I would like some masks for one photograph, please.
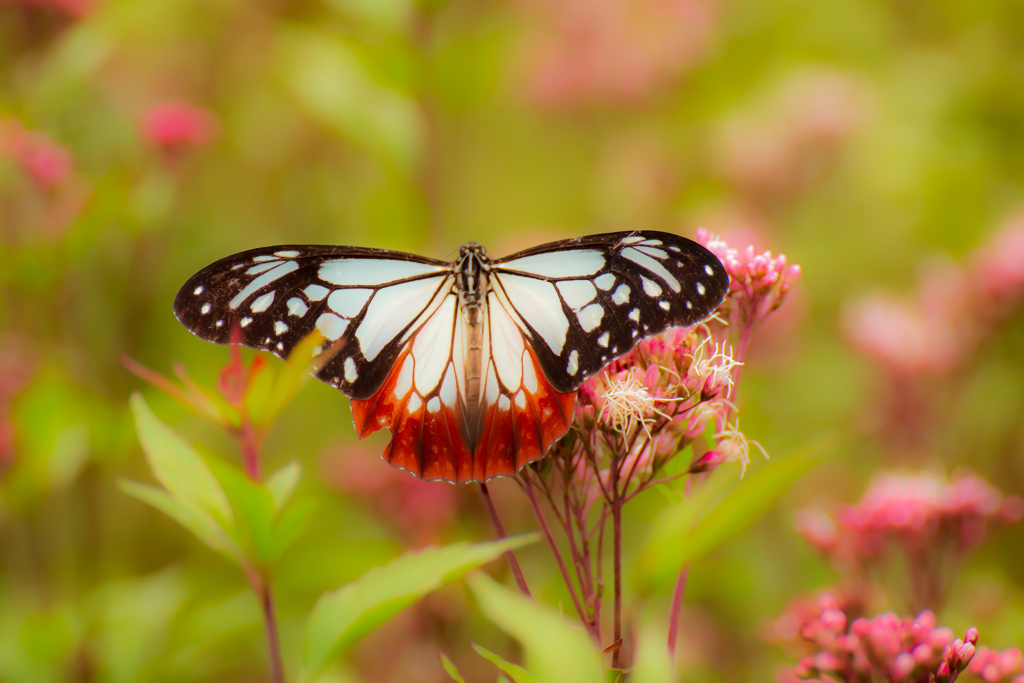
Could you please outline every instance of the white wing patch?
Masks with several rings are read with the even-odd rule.
[[[326,261],[319,267],[319,278],[329,283],[340,286],[375,286],[407,278],[445,272],[445,268],[440,266],[400,260],[370,259],[355,259],[343,258]]]
[[[560,294],[569,307],[578,310],[596,298],[597,294],[597,290],[594,284],[588,280],[569,280],[558,282],[556,285]]]
[[[498,279],[516,313],[532,327],[556,356],[562,353],[570,323],[562,311],[560,298],[554,285],[544,280],[504,274]]]
[[[426,396],[440,384],[444,373],[450,362],[455,317],[457,306],[457,298],[453,295],[448,295],[437,310],[419,330],[413,343],[412,352],[415,359],[414,385],[420,394]]]
[[[229,303],[229,307],[236,310],[247,298],[260,289],[272,283],[285,275],[298,269],[300,265],[294,261],[288,261],[279,264],[255,278],[244,287]]]
[[[398,334],[427,308],[438,289],[440,284],[438,278],[429,278],[399,284],[377,290],[366,306],[365,315],[354,333],[364,357],[368,360],[373,360],[387,344],[393,340]],[[403,311],[413,311],[416,315],[412,318],[397,313]]]
[[[558,278],[566,278],[590,276],[600,271],[605,266],[606,258],[600,251],[589,249],[577,249],[549,252],[525,257],[504,262],[500,265],[504,269],[513,270],[535,274],[543,277]]]

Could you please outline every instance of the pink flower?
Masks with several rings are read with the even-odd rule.
[[[548,107],[628,103],[646,97],[661,89],[705,56],[717,19],[714,4],[704,0],[559,0],[553,3],[538,3],[527,11],[534,27],[524,51],[528,56],[527,92],[535,101]]]
[[[151,144],[159,148],[169,151],[183,150],[192,147],[199,147],[209,142],[216,133],[217,125],[216,117],[206,109],[184,103],[169,102],[153,106],[144,113],[141,126],[144,138]]]
[[[968,260],[969,280],[974,283],[978,298],[983,301],[989,301],[995,306],[1003,307],[1024,297],[1024,212],[1011,218],[1004,227],[985,244],[975,251]]]
[[[781,624],[787,619],[792,625],[777,629],[777,633],[790,640],[797,636],[813,653],[801,659],[784,680],[831,679],[849,681],[886,680],[913,683],[931,683],[943,674],[949,682],[966,669],[974,655],[977,629],[969,629],[963,640],[955,639],[949,628],[937,627],[934,615],[929,611],[923,611],[916,618],[900,617],[890,612],[871,618],[848,619],[840,602],[825,594],[818,601],[815,609],[805,601],[795,608],[787,608],[787,615],[776,622]]]
[[[788,263],[786,256],[782,254],[775,256],[769,251],[758,253],[751,244],[744,249],[734,248],[702,227],[697,229],[697,241],[705,246],[722,261],[730,277],[730,292],[721,310],[725,311],[730,325],[749,330],[759,325],[782,304],[789,289],[801,276],[801,266]]]
[[[970,663],[968,669],[987,683],[1009,683],[1024,673],[1024,656],[1019,648],[1014,647],[1001,651],[982,646],[977,648],[976,654]]]
[[[943,599],[948,586],[950,566],[947,555],[951,554],[953,560],[961,559],[984,542],[992,525],[1014,522],[1020,518],[1024,501],[1015,496],[1005,496],[983,479],[965,471],[952,479],[928,473],[913,475],[883,475],[875,479],[858,503],[840,508],[831,516],[811,509],[801,512],[797,520],[797,531],[814,547],[841,567],[863,575],[895,552],[906,556],[916,593],[913,599],[914,605],[932,604]],[[925,585],[932,593],[925,595]]]
[[[0,121],[0,154],[11,157],[21,166],[22,170],[40,186],[49,189],[57,188],[67,181],[73,171],[73,159],[70,152],[41,133],[27,129],[19,122],[15,120]]]

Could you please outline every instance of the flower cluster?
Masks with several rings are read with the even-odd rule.
[[[978,632],[973,627],[966,630],[963,638],[955,638],[951,628],[937,627],[934,615],[926,609],[916,617],[900,617],[890,612],[871,618],[850,619],[835,599],[825,594],[819,601],[817,612],[799,624],[795,635],[815,650],[812,654],[801,659],[797,665],[779,678],[784,681],[810,680],[869,681],[884,681],[914,683],[950,683],[958,678],[967,668],[975,654]]]
[[[1000,651],[981,646],[977,648],[975,656],[971,661],[968,670],[986,683],[1024,683],[1024,655],[1020,649],[1015,647]]]
[[[799,71],[761,102],[724,121],[716,135],[713,149],[714,161],[724,176],[755,204],[770,204],[789,198],[804,190],[831,168],[843,143],[868,124],[875,106],[875,95],[870,84],[858,75],[843,70],[814,68]]]
[[[535,29],[525,43],[525,53],[529,58],[527,90],[532,99],[543,105],[557,107],[631,103],[655,93],[701,60],[707,52],[717,21],[715,3],[701,0],[560,0],[554,3],[532,3],[529,7]]]
[[[144,139],[156,148],[171,153],[202,146],[213,138],[217,129],[217,118],[205,108],[179,102],[169,102],[153,106],[144,113],[141,123],[141,129]]]
[[[27,176],[41,188],[54,189],[64,184],[73,172],[73,158],[67,150],[39,132],[28,129],[18,121],[11,119],[0,119],[0,157],[5,156],[15,161]]]
[[[875,480],[858,503],[840,508],[832,517],[816,510],[805,510],[798,517],[797,525],[799,533],[820,552],[835,562],[840,570],[862,577],[894,552],[904,555],[912,575],[913,602],[918,607],[942,603],[948,588],[949,571],[984,541],[991,526],[1018,521],[1024,512],[1024,503],[1018,496],[1006,496],[980,477],[965,471],[951,480],[932,474],[901,475],[885,474]]]
[[[963,264],[947,261],[929,263],[922,271],[918,290],[912,299],[906,300],[889,293],[875,293],[853,304],[844,314],[844,330],[853,345],[895,376],[938,375],[949,372],[962,365],[995,325],[1024,303],[1024,214],[1011,218],[1002,229],[967,257]]]
[[[775,311],[782,305],[791,287],[801,276],[800,265],[790,264],[784,254],[772,255],[771,251],[757,252],[752,244],[743,249],[733,247],[704,228],[698,228],[696,240],[714,253],[725,266],[730,278],[730,291],[716,315],[728,330],[714,330],[719,335],[730,334],[736,345],[736,360],[741,363],[745,360],[752,333]]]

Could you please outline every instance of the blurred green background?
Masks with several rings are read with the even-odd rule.
[[[130,391],[142,389],[159,415],[211,450],[233,454],[231,441],[128,374],[118,359],[122,353],[168,375],[177,361],[210,386],[228,353],[191,335],[175,321],[170,305],[178,287],[196,270],[227,254],[268,244],[332,243],[394,248],[447,259],[471,239],[498,256],[548,240],[605,230],[658,229],[689,235],[701,225],[737,244],[784,252],[805,273],[787,303],[756,340],[740,391],[742,425],[769,453],[784,455],[824,433],[859,433],[742,536],[692,568],[680,652],[692,681],[765,680],[790,657],[760,639],[761,626],[791,598],[834,581],[831,571],[792,531],[793,511],[811,502],[853,502],[878,469],[970,466],[1009,493],[1024,493],[1023,325],[1018,315],[977,355],[937,446],[910,454],[868,435],[885,387],[874,367],[841,338],[843,307],[878,288],[911,294],[922,261],[962,258],[1021,211],[1024,191],[1024,5],[1017,0],[911,2],[755,0],[264,0],[7,0],[0,2],[0,440],[0,681],[266,681],[260,612],[239,574],[169,521],[116,489],[119,477],[149,481],[126,406]],[[491,538],[476,491],[410,482],[430,503],[400,514],[382,501],[398,486],[377,457],[383,440],[355,443],[346,398],[323,384],[310,383],[271,432],[266,447],[268,471],[294,459],[304,464],[304,492],[322,499],[315,522],[274,574],[287,660],[296,657],[299,626],[315,597],[412,546],[431,541]],[[372,681],[444,681],[435,655],[443,643],[470,680],[494,680],[493,669],[465,647],[471,639],[514,656],[516,647],[478,617],[464,587],[445,589],[359,646],[344,668]],[[1020,564],[1024,532],[1014,527],[1000,532],[961,574],[941,619],[959,632],[974,623],[988,644],[1003,648],[1024,641]],[[549,557],[539,545],[523,553],[528,576],[551,602],[562,594]],[[493,486],[513,532],[534,528],[513,483]],[[162,128],[154,108],[178,101],[192,107]],[[629,521],[638,540],[651,510],[640,504]],[[665,595],[644,608],[664,612]]]

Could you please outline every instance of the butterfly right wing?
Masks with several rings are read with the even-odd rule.
[[[444,299],[453,282],[448,263],[401,252],[349,247],[287,245],[250,250],[217,261],[192,276],[175,296],[174,311],[181,322],[196,335],[217,343],[230,343],[233,329],[239,330],[242,345],[269,351],[284,358],[309,334],[318,330],[326,340],[321,352],[328,352],[315,375],[356,400],[372,396],[384,382],[409,339]]]

